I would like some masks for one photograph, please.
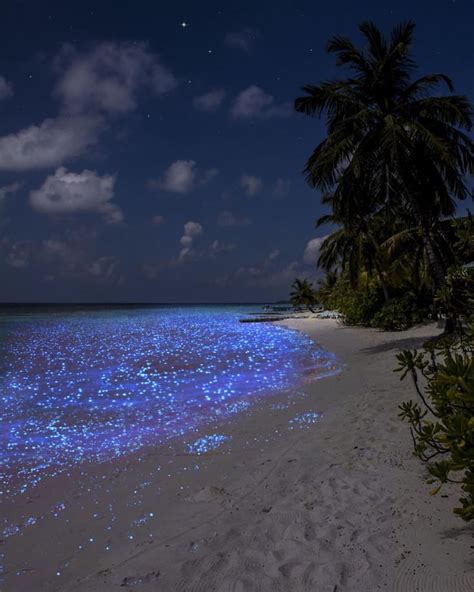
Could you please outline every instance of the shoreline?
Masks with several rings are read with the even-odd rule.
[[[417,346],[440,330],[432,325],[397,333],[338,326],[335,321],[306,318],[282,322],[284,326],[302,331],[338,357],[344,366],[339,374],[309,383],[300,388],[305,394],[292,400],[289,408],[272,408],[272,402],[266,402],[249,414],[242,413],[225,426],[231,442],[200,456],[188,455],[178,442],[167,448],[148,452],[139,463],[120,459],[103,475],[100,466],[90,469],[87,477],[104,488],[94,497],[67,484],[69,498],[65,513],[69,531],[78,530],[70,549],[60,550],[69,562],[59,576],[51,575],[55,539],[60,533],[58,521],[48,523],[50,547],[38,524],[30,527],[36,573],[25,580],[17,578],[15,590],[31,590],[99,592],[121,586],[139,590],[228,591],[304,590],[322,592],[389,590],[397,592],[466,591],[474,588],[474,571],[471,546],[474,529],[451,513],[457,495],[447,488],[450,497],[431,496],[423,478],[423,465],[412,455],[408,427],[397,418],[398,403],[414,396],[407,380],[402,384],[393,372],[396,350]],[[304,429],[288,430],[290,419],[304,412],[322,413],[320,420]],[[93,510],[108,501],[116,503],[115,521],[105,514],[90,522]],[[130,524],[138,515],[151,518],[130,532]],[[94,539],[87,550],[72,550],[88,537]]]

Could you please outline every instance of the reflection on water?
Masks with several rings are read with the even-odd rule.
[[[0,368],[1,409],[2,494],[25,491],[47,474],[54,474],[84,461],[105,461],[150,444],[160,443],[192,431],[212,420],[228,416],[247,408],[260,396],[292,386],[303,377],[327,375],[335,370],[335,357],[319,348],[306,336],[265,323],[240,324],[243,308],[229,307],[178,307],[170,308],[39,314],[13,318],[1,317]]]

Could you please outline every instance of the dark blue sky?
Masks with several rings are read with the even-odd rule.
[[[386,32],[403,19],[416,20],[415,53],[422,73],[443,71],[453,78],[457,91],[474,96],[473,0],[379,2],[343,0],[336,2],[120,2],[6,1],[1,5],[2,51],[0,58],[0,300],[7,301],[251,301],[286,298],[289,285],[296,275],[314,276],[318,241],[329,229],[314,230],[314,221],[322,212],[319,194],[307,187],[301,173],[307,154],[324,137],[322,123],[291,113],[291,104],[303,84],[339,76],[332,57],[325,54],[325,44],[332,34],[345,34],[359,40],[357,24],[370,18]]]

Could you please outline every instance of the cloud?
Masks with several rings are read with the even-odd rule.
[[[95,235],[81,231],[77,231],[66,237],[56,237],[43,240],[38,247],[38,255],[41,263],[51,266],[62,274],[73,276],[85,275],[85,269],[90,263],[90,251],[95,241]]]
[[[101,43],[85,53],[78,53],[72,46],[67,46],[58,60],[63,73],[54,93],[59,96],[66,111],[73,114],[94,112],[111,115],[127,113],[136,109],[138,92],[142,89],[148,90],[157,95],[165,94],[177,86],[177,82],[173,74],[161,64],[158,56],[150,52],[145,43]]]
[[[198,169],[194,160],[177,160],[170,165],[165,171],[160,179],[149,179],[149,187],[156,188],[166,192],[177,193],[187,193],[194,189],[197,184],[205,184],[218,174],[218,170],[213,168],[202,171]]]
[[[13,88],[12,84],[7,81],[5,77],[0,75],[0,100],[2,100],[10,97],[13,96]]]
[[[233,251],[236,247],[236,245],[232,243],[228,243],[219,241],[220,240],[214,240],[208,248],[208,251],[211,256],[216,256],[217,254],[226,253]]]
[[[0,138],[0,170],[22,170],[42,168],[55,166],[63,162],[79,155],[88,147],[95,143],[102,124],[96,117],[82,116],[78,117],[59,117],[55,119],[47,119],[39,125],[32,125],[16,133],[7,135]]]
[[[280,251],[279,249],[275,249],[270,252],[265,260],[265,264],[268,265],[280,257]]]
[[[146,90],[156,95],[162,95],[175,87],[177,83],[174,77],[160,62],[158,56],[149,52],[145,44],[124,44],[102,43],[82,54],[70,46],[65,47],[56,61],[60,78],[53,93],[60,99],[59,114],[40,123],[29,126],[15,133],[0,137],[0,170],[23,170],[54,167],[80,155],[97,142],[101,133],[107,126],[112,116],[122,115],[136,109],[139,91]],[[2,85],[0,77],[0,90]]]
[[[281,263],[281,254],[278,248],[273,249],[260,261],[252,265],[245,265],[240,267],[229,274],[218,280],[218,284],[224,286],[229,286],[242,283],[243,282],[249,286],[262,288],[266,287],[281,288],[288,288],[296,277],[308,277],[316,279],[317,275],[316,263],[319,253],[320,246],[326,237],[324,236],[309,240],[305,247],[302,260],[295,259],[286,263]]]
[[[89,279],[97,283],[105,282],[118,284],[123,280],[119,268],[120,262],[117,257],[110,255],[97,255],[97,231],[84,228],[80,228],[75,230],[69,229],[60,235],[53,236],[43,240],[33,242],[33,241],[12,242],[7,239],[3,241],[3,247],[7,250],[5,260],[6,264],[19,270],[32,268],[42,272],[45,279],[51,280],[58,276]],[[0,238],[0,247],[2,242]]]
[[[21,188],[22,184],[21,182],[17,182],[1,187],[0,188],[0,208],[7,196],[16,192]]]
[[[309,241],[306,246],[304,251],[303,258],[304,262],[309,265],[316,265],[319,255],[321,246],[324,241],[328,235],[325,236],[314,238]]]
[[[192,221],[188,221],[184,226],[184,233],[180,239],[180,243],[182,246],[179,256],[179,262],[183,262],[187,260],[191,259],[194,253],[193,248],[193,244],[195,240],[198,236],[202,234],[203,228],[201,224],[197,222]]]
[[[6,257],[6,262],[8,266],[18,269],[24,268],[28,266],[30,262],[32,253],[32,243],[25,241],[13,243],[10,247]]]
[[[214,90],[200,96],[196,97],[193,101],[194,107],[200,110],[207,111],[213,111],[217,109],[222,103],[224,99],[226,94],[224,90]]]
[[[152,222],[153,224],[158,226],[163,224],[165,222],[165,218],[161,215],[156,215],[152,217]]]
[[[61,237],[55,237],[42,241],[37,248],[37,259],[43,265],[47,265],[54,269],[55,274],[59,273],[68,277],[77,277],[88,278],[100,283],[119,283],[122,277],[119,271],[120,259],[111,255],[102,255],[97,258],[96,249],[97,233],[86,229],[80,229]]]
[[[114,196],[115,175],[106,175],[100,176],[95,172],[86,169],[80,173],[69,172],[63,167],[59,167],[53,175],[48,176],[40,188],[30,193],[30,202],[33,208],[40,212],[48,214],[68,214],[86,212],[96,213],[102,215],[107,223],[120,223],[123,219],[123,214],[120,208],[111,202]]]
[[[85,265],[85,271],[90,275],[99,280],[106,281],[113,279],[116,274],[118,266],[120,261],[117,257],[111,256],[103,256],[90,263]]]
[[[253,196],[260,192],[261,188],[262,190],[263,183],[261,179],[255,176],[243,174],[241,178],[241,185],[244,189],[246,194],[250,196]]]
[[[219,213],[217,217],[217,225],[227,227],[240,226],[245,226],[251,223],[250,219],[243,217],[237,216],[230,211],[224,211]]]
[[[196,162],[193,160],[179,160],[172,163],[157,183],[158,188],[164,191],[178,193],[187,193],[193,188],[196,180]]]
[[[291,282],[302,272],[302,265],[297,261],[292,261],[282,266],[280,262],[280,251],[277,249],[272,249],[265,258],[256,264],[240,267],[232,273],[221,279],[218,283],[225,286],[243,282],[252,287],[285,287],[290,286]]]
[[[273,195],[276,197],[285,197],[288,195],[290,188],[291,182],[287,179],[282,178],[278,178],[275,183],[273,191]]]
[[[250,52],[252,48],[254,42],[257,36],[257,32],[251,28],[246,28],[242,30],[237,32],[229,33],[226,36],[224,42],[228,47],[239,49],[246,52]]]
[[[273,96],[264,92],[260,87],[253,85],[239,93],[235,100],[231,109],[231,114],[234,119],[247,119],[258,118],[281,117],[288,116],[291,112],[291,105],[287,104],[275,105],[275,101]]]
[[[188,246],[192,241],[195,238],[201,234],[203,230],[202,224],[192,221],[188,221],[184,226],[184,233],[180,241],[183,246]]]

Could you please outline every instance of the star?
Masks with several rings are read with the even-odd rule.
[[[184,28],[185,28],[189,25],[188,24],[186,21],[182,21],[181,23],[181,27]]]
[[[212,50],[210,48],[208,51],[209,54],[212,54]]]

